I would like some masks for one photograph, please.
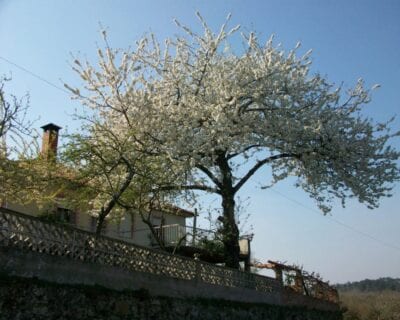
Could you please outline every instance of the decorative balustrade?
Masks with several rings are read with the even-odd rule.
[[[42,221],[38,218],[25,215],[0,207],[0,246],[10,247],[58,256],[62,256],[77,260],[121,267],[127,270],[146,273],[184,280],[201,282],[216,285],[230,287],[247,288],[266,293],[279,291],[283,289],[276,279],[217,266],[203,262],[143,247],[130,243],[102,236],[97,237],[92,233],[67,226]]]
[[[4,208],[0,208],[0,246],[10,247],[58,256],[62,256],[77,260],[120,267],[130,271],[141,272],[189,281],[193,281],[227,287],[246,288],[266,293],[282,292],[283,286],[280,280],[255,274],[217,266],[204,262],[180,256],[170,254],[163,251],[151,249],[131,243],[103,236],[96,237],[94,233],[77,229],[71,226],[46,222],[38,218],[15,212]],[[337,291],[324,282],[306,281],[307,295],[318,299],[337,303]],[[166,239],[175,240],[181,235],[190,234],[184,227],[178,225],[168,231],[163,230]],[[185,241],[191,241],[190,237]]]

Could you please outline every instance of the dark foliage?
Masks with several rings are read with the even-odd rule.
[[[396,279],[385,277],[386,278],[381,278],[374,280],[366,279],[361,281],[355,282],[348,282],[344,284],[338,284],[334,286],[341,292],[355,291],[366,292],[378,292],[387,290],[400,292],[400,279]]]

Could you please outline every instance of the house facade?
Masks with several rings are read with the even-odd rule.
[[[138,213],[125,214],[119,221],[107,220],[106,221],[102,231],[102,235],[148,247],[158,247],[157,242],[150,231],[148,225],[145,224]],[[151,215],[151,219],[152,225],[157,233],[161,236],[166,245],[172,245],[177,244],[187,231],[186,222],[188,218],[192,218],[194,214],[189,211],[178,208],[174,210],[162,211],[158,210],[154,210]],[[58,205],[51,214],[55,221],[72,226],[85,231],[96,232],[97,219],[86,213],[73,211]],[[44,213],[38,207],[33,204],[24,206],[14,203],[3,201],[1,207],[21,213],[37,217],[44,217]]]

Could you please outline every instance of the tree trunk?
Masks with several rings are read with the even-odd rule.
[[[97,220],[96,229],[96,237],[100,236],[103,228],[105,219],[110,210],[107,212],[104,211],[104,207],[102,207],[98,218]]]
[[[239,256],[240,252],[239,243],[239,231],[236,222],[234,213],[235,207],[234,194],[222,194],[223,220],[223,242],[225,249],[225,262],[226,266],[232,268],[239,269]]]
[[[226,266],[232,268],[239,269],[239,256],[240,252],[239,243],[239,231],[235,219],[235,190],[233,186],[232,171],[227,158],[225,152],[221,152],[216,161],[221,173],[220,194],[222,198],[223,218],[222,238],[223,238],[225,261]]]
[[[163,224],[160,225],[160,232],[157,233],[151,221],[150,217],[151,213],[149,213],[147,218],[146,218],[144,213],[140,210],[139,209],[139,213],[144,224],[145,223],[147,225],[150,231],[150,232],[156,241],[159,246],[162,250],[166,250],[164,240],[162,236],[162,228]]]

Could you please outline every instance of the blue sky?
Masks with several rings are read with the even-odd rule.
[[[300,40],[304,50],[313,49],[313,71],[326,75],[333,82],[350,88],[361,76],[369,87],[378,82],[382,87],[373,94],[373,100],[363,111],[365,116],[381,121],[399,113],[400,90],[400,1],[392,0],[373,1],[367,0],[306,0],[300,1],[270,0],[192,1],[186,0],[108,1],[102,0],[90,1],[0,0],[0,74],[12,74],[13,80],[7,88],[9,92],[20,96],[29,91],[31,99],[30,117],[34,119],[40,117],[36,126],[51,122],[73,131],[76,125],[69,116],[79,105],[64,92],[34,77],[2,59],[6,59],[23,67],[61,88],[63,81],[71,84],[80,83],[70,67],[71,53],[95,62],[96,45],[101,42],[99,22],[108,29],[111,46],[126,48],[146,32],[152,31],[161,39],[179,32],[172,20],[176,18],[185,24],[198,27],[194,11],[199,10],[213,28],[218,28],[228,13],[232,13],[232,25],[241,24],[244,30],[255,30],[264,41],[273,33],[284,48],[290,49]],[[345,209],[335,205],[331,217],[323,216],[303,191],[294,188],[290,180],[279,184],[271,190],[259,190],[256,182],[262,180],[263,171],[240,193],[242,198],[250,197],[247,210],[251,215],[249,223],[254,226],[253,252],[259,260],[274,259],[303,265],[307,270],[320,272],[325,279],[335,282],[387,276],[400,277],[400,217],[398,207],[400,203],[400,187],[396,185],[393,198],[382,200],[380,208],[372,211],[354,201],[349,202]],[[400,130],[400,121],[397,117],[392,126]],[[391,143],[399,149],[400,139],[394,139]]]

